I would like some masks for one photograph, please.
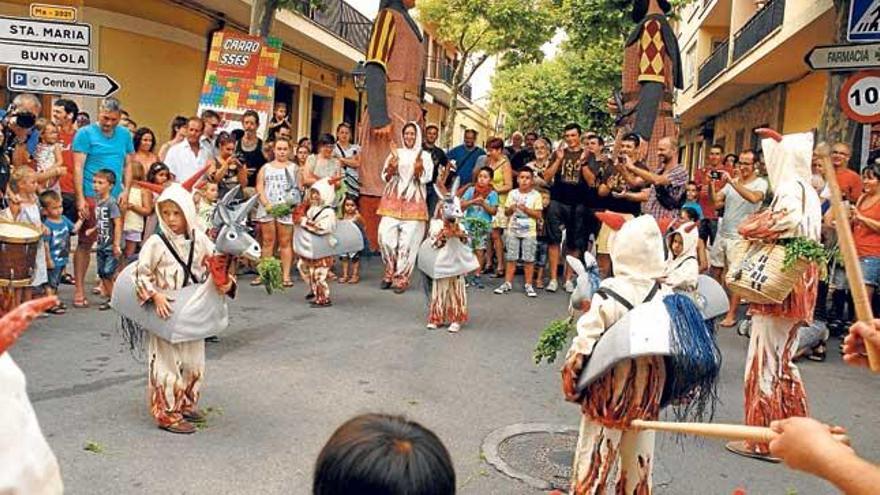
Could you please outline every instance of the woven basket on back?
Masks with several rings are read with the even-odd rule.
[[[729,290],[749,302],[761,304],[781,304],[788,296],[809,267],[810,262],[800,259],[788,269],[783,269],[785,254],[785,246],[777,244],[771,244],[759,242],[752,242],[747,244],[741,243],[746,249],[739,264],[728,271],[726,279]]]

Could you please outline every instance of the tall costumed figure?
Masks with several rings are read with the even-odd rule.
[[[622,89],[608,102],[610,111],[617,116],[616,125],[623,134],[633,132],[642,139],[640,154],[653,172],[658,166],[657,145],[663,137],[677,138],[678,131],[673,116],[674,90],[684,88],[679,46],[674,32],[667,19],[671,6],[668,0],[633,0],[632,18],[637,24],[626,40],[622,73]]]
[[[394,144],[401,134],[403,126],[408,122],[416,122],[420,128],[424,125],[422,102],[424,93],[426,57],[423,34],[409,12],[416,5],[416,0],[381,0],[367,52],[366,71],[367,108],[360,125],[361,161],[360,178],[361,182],[360,210],[363,215],[367,237],[374,250],[378,245],[378,228],[379,218],[376,212],[385,186],[381,176],[385,161],[392,149],[399,147],[401,143]]]
[[[779,262],[792,246],[811,244],[818,245],[821,229],[821,201],[810,184],[813,137],[810,132],[783,136],[770,129],[759,129],[755,132],[761,137],[769,180],[775,196],[769,207],[748,217],[739,227],[740,234],[751,243],[738,267],[730,269],[727,276],[728,287],[751,303],[750,310],[752,317],[750,342],[746,361],[744,399],[745,405],[745,424],[755,426],[767,426],[773,421],[795,416],[808,416],[806,392],[793,358],[798,348],[798,331],[801,326],[812,322],[820,274],[816,261],[802,260],[789,267]],[[741,455],[768,459],[769,447],[767,443],[749,442],[728,443],[728,449]],[[773,290],[785,286],[785,290]]]

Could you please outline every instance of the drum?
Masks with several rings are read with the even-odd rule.
[[[34,270],[39,241],[42,234],[36,228],[28,224],[5,222],[0,221],[0,287],[25,287],[30,285]]]

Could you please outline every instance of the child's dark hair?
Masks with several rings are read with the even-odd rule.
[[[530,176],[534,177],[535,175],[535,171],[533,168],[529,167],[524,167],[518,171],[517,174],[518,175],[524,172],[528,173]]]
[[[336,144],[335,138],[330,133],[326,133],[319,136],[317,143],[319,147],[328,145],[332,146]]]
[[[477,175],[479,175],[479,173],[484,171],[488,173],[491,180],[494,174],[494,170],[491,167],[487,166],[482,166],[478,171]]]
[[[146,176],[147,182],[154,183],[155,178],[159,173],[164,172],[168,172],[170,175],[170,170],[168,166],[162,162],[158,161],[151,164]]]
[[[425,427],[401,417],[382,414],[366,414],[352,418],[338,428],[330,438],[320,453],[316,463],[312,495],[356,494],[361,495],[450,495],[455,493],[455,472],[448,452],[437,436]]]
[[[94,177],[99,177],[105,179],[111,186],[115,185],[117,180],[116,173],[109,169],[103,168],[105,169],[101,169],[94,173]]]
[[[698,221],[700,220],[699,215],[695,208],[688,206],[681,209],[685,213],[689,220],[694,221]]]
[[[53,205],[61,203],[62,199],[60,194],[53,190],[46,190],[39,194],[39,198],[40,204],[42,208],[47,208]]]

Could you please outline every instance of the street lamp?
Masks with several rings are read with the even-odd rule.
[[[354,86],[358,93],[358,100],[356,112],[356,119],[354,126],[355,131],[353,137],[357,142],[358,128],[361,118],[361,113],[363,92],[366,86],[366,67],[363,61],[359,61],[351,72]]]

